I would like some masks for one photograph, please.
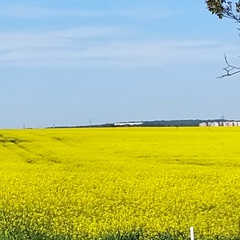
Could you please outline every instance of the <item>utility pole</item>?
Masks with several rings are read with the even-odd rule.
[[[222,113],[221,120],[223,120],[224,122],[225,118],[224,113],[223,115]]]

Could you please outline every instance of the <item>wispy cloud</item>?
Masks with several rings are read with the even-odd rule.
[[[70,9],[63,9],[65,10],[59,9],[55,9],[39,7],[30,6],[18,4],[16,5],[8,5],[4,7],[2,7],[2,12],[1,10],[0,16],[19,18],[35,18],[56,17],[64,17],[68,16],[77,17],[96,17],[100,16],[104,14],[103,12],[93,11],[89,11],[85,10],[85,11]]]
[[[41,32],[18,32],[10,33],[6,32],[4,33],[0,33],[0,50],[6,50],[23,49],[40,48],[44,47],[49,48],[58,48],[60,47],[65,48],[71,46],[73,47],[80,42],[83,43],[92,39],[98,40],[98,41],[102,39],[120,35],[124,35],[124,30],[119,27],[81,27],[77,28],[73,28],[71,29]]]
[[[126,9],[121,8],[119,9],[97,10],[90,10],[68,9],[54,8],[37,7],[29,5],[19,4],[12,5],[6,5],[1,7],[0,17],[26,18],[35,18],[58,17],[66,17],[89,18],[108,17],[119,16],[133,18],[155,19],[168,18],[178,14],[180,14],[175,11],[164,9],[154,8],[154,6],[144,5],[146,6],[138,6],[133,9]]]
[[[116,36],[124,33],[124,29],[107,27],[85,27],[79,28],[55,31],[50,31],[42,33],[19,32],[13,33],[4,33],[0,34],[0,65],[42,65],[51,66],[55,65],[60,66],[64,65],[73,66],[84,66],[88,67],[95,66],[122,66],[126,67],[137,66],[163,66],[167,64],[191,64],[203,62],[209,62],[219,60],[219,55],[223,53],[227,48],[231,51],[236,49],[234,46],[230,48],[214,41],[202,40],[185,41],[185,40],[178,41],[174,40],[140,40],[136,41],[130,40],[117,40]]]

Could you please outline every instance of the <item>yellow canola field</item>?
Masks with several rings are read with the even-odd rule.
[[[216,128],[97,128],[67,129],[11,130],[0,130],[0,234],[8,235],[17,232],[31,231],[52,236],[69,234],[73,238],[80,235],[97,236],[108,232],[129,231],[138,228],[142,228],[151,235],[157,232],[172,231],[182,231],[188,234],[190,226],[194,226],[197,235],[212,236],[226,236],[237,235],[240,231],[240,128],[236,127]]]

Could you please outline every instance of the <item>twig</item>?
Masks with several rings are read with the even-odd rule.
[[[222,69],[227,73],[220,75],[222,76],[216,77],[218,78],[222,78],[227,77],[240,73],[240,67],[234,66],[229,63],[227,57],[225,53],[224,56],[225,62],[227,66]]]

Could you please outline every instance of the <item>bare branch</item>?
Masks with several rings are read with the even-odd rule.
[[[222,78],[227,77],[240,73],[240,67],[235,66],[229,63],[227,58],[226,54],[224,54],[225,64],[226,62],[226,67],[223,68],[223,69],[225,72],[225,74],[220,75],[222,76],[216,77],[218,78]]]

